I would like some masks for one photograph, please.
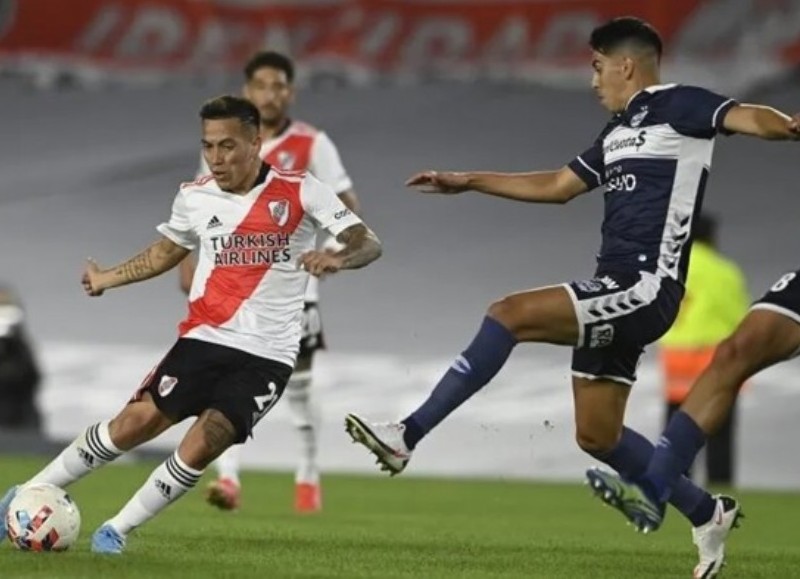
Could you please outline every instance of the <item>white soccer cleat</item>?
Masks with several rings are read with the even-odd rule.
[[[353,441],[364,445],[375,455],[382,470],[387,471],[393,476],[403,471],[411,457],[411,451],[407,448],[403,436],[406,427],[401,423],[371,423],[354,414],[348,414],[345,419],[345,426]]]
[[[695,567],[693,575],[694,579],[709,579],[717,577],[725,562],[725,542],[731,530],[739,526],[739,519],[743,517],[739,503],[734,498],[723,495],[718,495],[714,497],[716,501],[716,507],[711,520],[703,525],[692,529],[693,541],[698,548],[699,558],[699,564]]]

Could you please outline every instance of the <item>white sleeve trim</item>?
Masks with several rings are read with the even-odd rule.
[[[601,175],[587,164],[582,158],[581,156],[578,156],[577,159],[583,166],[593,174],[594,174],[597,180],[598,184],[599,185],[603,184],[602,183]]]
[[[717,127],[717,118],[720,111],[726,106],[736,100],[730,97],[729,99],[722,103],[715,111],[712,116],[712,121],[711,125],[713,129]]]

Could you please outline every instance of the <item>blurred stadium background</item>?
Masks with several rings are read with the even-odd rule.
[[[669,46],[665,80],[698,84],[795,112],[800,105],[800,3],[796,0],[181,0],[5,0],[0,3],[0,98],[4,118],[0,152],[0,280],[20,292],[45,376],[39,396],[47,441],[71,440],[85,425],[114,413],[172,341],[185,307],[174,275],[90,301],[78,284],[85,256],[108,266],[144,246],[155,236],[154,226],[167,217],[177,183],[194,175],[198,158],[198,104],[212,95],[239,90],[241,64],[256,48],[269,47],[289,52],[301,66],[301,90],[294,114],[325,129],[335,140],[362,199],[366,217],[385,243],[385,257],[372,268],[324,282],[323,313],[330,350],[320,356],[316,376],[326,417],[321,464],[329,470],[372,472],[373,465],[362,449],[350,446],[340,424],[347,410],[389,419],[414,406],[467,341],[490,300],[509,291],[583,277],[592,271],[602,215],[602,197],[598,192],[564,208],[525,206],[474,196],[429,199],[403,189],[408,174],[425,168],[523,170],[560,166],[594,139],[606,116],[590,92],[586,39],[593,26],[615,15],[637,14],[659,27]],[[589,461],[573,443],[567,350],[521,346],[502,375],[425,442],[408,473],[578,480]],[[721,219],[721,247],[744,267],[753,295],[761,293],[782,271],[799,267],[797,146],[767,145],[739,137],[719,140],[706,206]],[[744,487],[800,488],[800,462],[792,459],[800,431],[797,362],[760,375],[743,397],[738,480]],[[288,415],[279,406],[243,453],[249,467],[291,469],[295,442]],[[652,354],[645,362],[629,408],[630,424],[653,436],[661,426],[660,380]],[[0,433],[0,452],[45,450],[45,441]],[[154,452],[170,448],[180,433],[172,433],[149,446]]]

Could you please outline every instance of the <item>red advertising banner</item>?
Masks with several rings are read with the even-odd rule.
[[[532,69],[572,70],[586,63],[588,35],[594,26],[618,15],[636,15],[651,21],[663,35],[673,60],[695,59],[694,63],[745,60],[751,64],[761,61],[774,68],[800,62],[800,2],[789,0],[756,0],[734,3],[723,0],[485,0],[481,1],[403,0],[361,0],[249,3],[215,0],[72,0],[63,3],[50,0],[0,0],[0,61],[44,61],[85,66],[110,72],[145,71],[161,73],[235,71],[253,51],[267,47],[287,51],[308,67],[374,74],[399,73],[403,74],[524,76]]]

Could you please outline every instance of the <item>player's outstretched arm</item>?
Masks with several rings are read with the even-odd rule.
[[[301,265],[311,274],[317,276],[333,273],[342,269],[357,269],[365,266],[379,258],[382,253],[382,246],[380,241],[374,233],[362,223],[358,223],[346,228],[336,236],[336,241],[345,247],[334,253],[314,251],[305,253],[301,258]]]
[[[724,128],[730,132],[754,136],[769,140],[800,140],[800,113],[791,117],[771,107],[751,104],[741,104],[733,107],[727,112],[723,122]]]
[[[108,269],[100,269],[93,259],[89,259],[82,280],[82,284],[87,294],[91,296],[100,296],[105,290],[149,279],[173,268],[189,254],[190,250],[175,243],[166,237],[162,237],[139,254],[116,266]]]
[[[407,186],[416,188],[422,192],[427,193],[454,194],[472,190],[489,195],[526,202],[541,203],[565,203],[588,190],[587,185],[567,166],[559,170],[553,171],[522,173],[466,172],[448,172],[428,171],[416,174],[406,182]]]

